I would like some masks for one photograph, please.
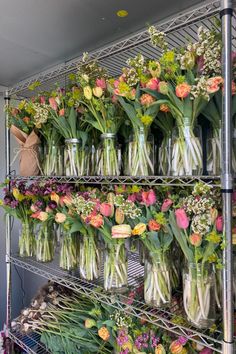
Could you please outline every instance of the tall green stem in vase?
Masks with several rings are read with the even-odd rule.
[[[97,151],[97,164],[96,173],[97,175],[112,176],[120,176],[121,154],[120,150],[117,146],[116,141],[116,134],[112,133],[105,133],[101,135],[101,139],[102,141]]]
[[[81,234],[80,242],[79,259],[79,264],[80,276],[88,281],[92,281],[96,279],[100,276],[101,264],[102,257],[101,250],[98,237],[96,230],[91,230],[88,225],[88,229],[87,235]]]
[[[50,262],[53,260],[55,247],[55,236],[52,223],[45,221],[47,222],[43,222],[40,226],[36,243],[36,249],[37,249],[36,253],[36,257],[38,261],[43,262]]]
[[[34,233],[34,226],[33,221],[29,219],[26,219],[21,221],[21,229],[19,241],[19,255],[22,257],[31,257],[35,256],[36,248],[36,241]]]

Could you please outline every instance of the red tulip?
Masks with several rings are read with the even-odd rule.
[[[156,203],[156,195],[155,193],[152,189],[146,192],[142,192],[142,202],[147,206],[148,206],[152,205]]]
[[[161,212],[167,212],[172,204],[173,204],[173,201],[170,199],[165,199],[163,203],[161,208]]]
[[[222,232],[223,230],[223,218],[222,216],[218,216],[216,219],[215,223],[216,229],[218,232]]]
[[[175,212],[176,220],[177,224],[180,229],[187,229],[189,225],[189,219],[184,209],[177,209]]]

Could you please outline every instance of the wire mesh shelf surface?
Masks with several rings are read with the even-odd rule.
[[[50,354],[50,353],[40,341],[40,335],[36,333],[28,334],[21,334],[20,332],[14,331],[10,331],[9,336],[10,339],[22,349],[24,350],[24,353],[35,354]]]
[[[81,279],[76,271],[72,272],[67,272],[59,268],[58,263],[57,256],[54,261],[50,263],[40,263],[31,258],[21,258],[16,255],[10,257],[11,263],[33,273],[60,284],[100,302],[107,304],[118,310],[125,311],[134,316],[145,320],[163,329],[173,333],[179,336],[184,336],[195,342],[213,349],[217,353],[222,353],[222,333],[218,329],[213,332],[210,330],[199,330],[188,324],[184,316],[181,302],[182,294],[175,293],[170,308],[160,309],[154,308],[146,304],[143,300],[143,267],[140,265],[138,256],[133,253],[129,253],[129,270],[128,268],[129,287],[125,293],[113,292],[114,293],[105,292],[102,287],[103,279],[101,278],[96,282],[92,283]],[[135,298],[129,296],[133,291],[137,295]],[[216,327],[221,328],[219,320]]]
[[[169,186],[194,186],[196,182],[203,182],[209,184],[214,187],[220,187],[220,176],[183,176],[179,177],[175,176],[33,176],[27,177],[19,176],[12,174],[8,176],[11,180],[20,181],[43,181],[52,180],[56,181],[60,183],[69,183],[86,184],[97,185],[95,184],[103,185],[115,185],[119,184],[132,185],[134,184],[152,186],[158,185]]]

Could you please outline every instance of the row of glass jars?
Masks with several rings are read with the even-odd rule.
[[[164,137],[159,148],[155,145],[153,136],[146,137],[142,130],[135,134],[133,134],[123,149],[123,156],[121,151],[121,147],[117,142],[115,133],[101,134],[101,142],[98,148],[83,146],[81,139],[66,139],[64,147],[52,144],[45,147],[42,159],[42,170],[45,175],[58,176],[62,175],[71,176],[101,175],[108,176],[118,176],[122,173],[123,175],[132,176],[173,175],[179,176],[184,175],[199,175],[203,174],[214,175],[219,175],[221,168],[221,135],[220,130],[209,131],[205,148],[205,161],[203,161],[203,144],[201,128],[197,127],[194,131],[194,136],[189,136],[185,130],[186,135],[181,139],[178,133],[175,129],[171,137]],[[234,133],[232,155],[232,159],[233,171],[236,171],[236,135]]]
[[[127,248],[130,247],[129,240],[106,244],[102,242],[98,234],[94,234],[94,231],[85,235],[81,235],[64,231],[61,233],[60,228],[56,230],[52,224],[47,222],[40,225],[35,238],[34,233],[33,224],[23,224],[20,237],[19,248],[20,256],[36,256],[36,259],[41,262],[51,262],[54,257],[58,243],[60,243],[60,259],[59,263],[61,268],[68,271],[79,271],[79,277],[91,282],[95,281],[102,276],[105,291],[122,292],[127,290],[129,285]],[[185,264],[183,275],[179,274],[183,264],[174,264],[170,252],[151,252],[144,248],[142,244],[137,241],[139,246],[140,262],[144,267],[144,299],[146,304],[159,308],[167,307],[171,305],[173,300],[172,296],[173,292],[180,286],[180,278],[183,277],[183,307],[186,315],[190,323],[198,328],[208,328],[216,321],[216,304],[221,307],[221,284],[219,272],[217,273],[210,264]],[[172,250],[175,255],[178,250]],[[174,258],[180,261],[181,257]]]

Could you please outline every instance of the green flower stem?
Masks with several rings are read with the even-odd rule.
[[[78,263],[78,246],[77,235],[75,234],[65,233],[63,236],[60,253],[60,266],[62,269],[69,270],[76,268]]]
[[[107,248],[107,253],[105,257],[104,268],[104,286],[105,290],[110,290],[114,288],[120,288],[127,285],[128,280],[127,273],[127,258],[125,246],[124,242],[121,242],[111,244]]]
[[[54,254],[54,250],[53,225],[46,222],[41,224],[38,237],[36,243],[36,249],[37,249],[36,253],[36,257],[38,261],[43,262],[50,262],[53,260]]]
[[[71,145],[69,144],[67,145],[65,155],[65,174],[68,176],[81,176],[86,175],[86,174],[88,170],[89,159],[89,155],[79,144],[75,144],[71,143]]]
[[[120,174],[120,166],[119,160],[118,151],[116,147],[116,143],[114,139],[108,138],[104,138],[102,143],[103,145],[98,151],[97,158],[97,162],[98,164],[97,169],[97,173],[98,175],[111,176],[119,176]]]
[[[87,280],[92,281],[98,278],[100,274],[101,257],[100,254],[96,240],[97,235],[91,234],[93,235],[87,234],[89,235],[82,236],[80,244],[80,245],[79,268],[81,277]]]
[[[31,257],[35,256],[36,248],[36,241],[33,230],[33,224],[31,220],[28,219],[30,218],[24,218],[26,219],[22,220],[22,229],[19,241],[19,253],[21,257]]]

